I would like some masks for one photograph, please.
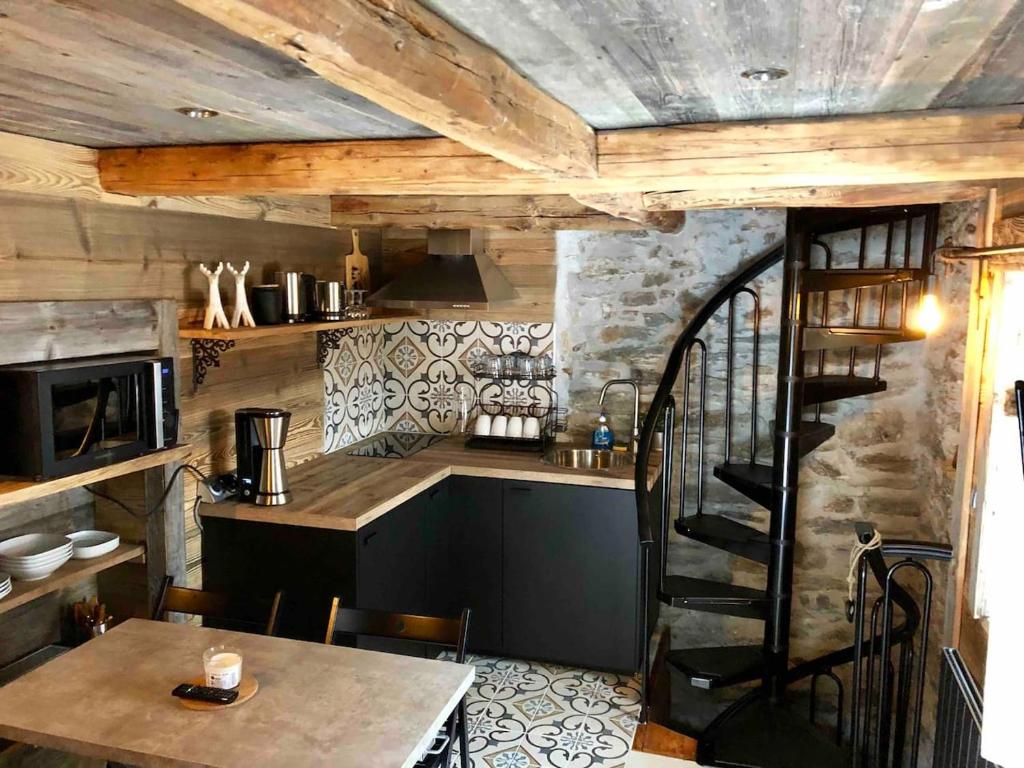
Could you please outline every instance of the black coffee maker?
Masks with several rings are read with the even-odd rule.
[[[291,499],[287,478],[284,449],[291,414],[284,410],[272,408],[242,408],[235,412],[238,495],[240,500],[263,506],[275,506],[287,504]]]

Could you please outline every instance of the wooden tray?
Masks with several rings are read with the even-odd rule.
[[[226,709],[245,703],[257,693],[259,686],[257,679],[250,675],[243,674],[242,679],[238,687],[239,695],[231,704],[219,704],[187,699],[177,699],[185,708],[197,711],[212,711]],[[200,676],[187,681],[191,684],[205,686],[205,677]]]

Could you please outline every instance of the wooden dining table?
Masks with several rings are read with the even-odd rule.
[[[142,766],[215,766],[252,768],[256,766],[309,766],[403,768],[414,765],[471,685],[475,673],[469,665],[178,624],[132,619],[0,688],[0,737],[119,763]],[[254,675],[260,687],[253,698],[236,706],[210,711],[188,710],[170,693],[178,684],[202,675],[202,652],[223,643],[242,652],[244,673]]]

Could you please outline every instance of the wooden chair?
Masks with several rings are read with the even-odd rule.
[[[465,662],[470,609],[464,609],[459,619],[450,619],[366,610],[340,608],[340,598],[335,597],[332,601],[324,643],[334,645],[338,636],[366,636],[426,643],[454,651],[456,664]],[[449,718],[435,743],[442,742],[417,764],[416,768],[448,768],[455,738],[459,739],[461,768],[470,768],[465,696],[458,706]]]
[[[181,613],[215,619],[218,626],[228,629],[234,629],[272,635],[276,634],[283,593],[279,589],[272,598],[230,595],[174,586],[172,576],[166,576],[163,580],[152,616],[152,620],[164,620],[167,613]]]

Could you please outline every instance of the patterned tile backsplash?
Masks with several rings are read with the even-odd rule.
[[[388,323],[356,329],[343,338],[339,349],[331,351],[324,366],[325,392],[325,451],[329,452],[385,430],[443,433],[450,431],[456,423],[456,386],[466,381],[483,402],[550,403],[549,387],[476,379],[470,371],[470,364],[484,355],[506,354],[518,351],[532,355],[554,354],[554,329],[551,323],[527,323],[419,320],[410,322]]]

